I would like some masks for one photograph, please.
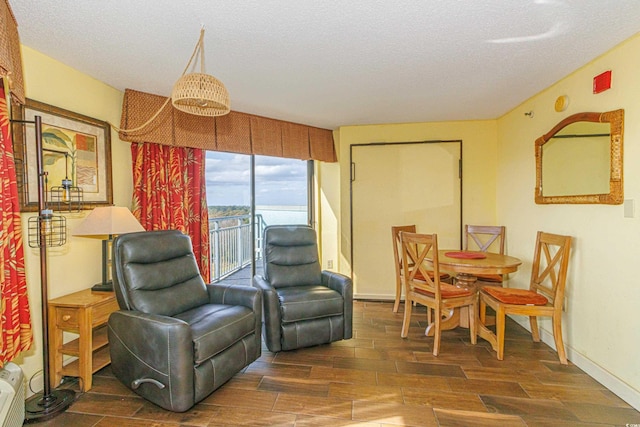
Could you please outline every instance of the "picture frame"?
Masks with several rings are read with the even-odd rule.
[[[50,200],[49,192],[53,187],[61,185],[62,179],[70,179],[73,186],[80,188],[83,200],[78,209],[89,210],[99,206],[113,205],[112,179],[111,142],[110,125],[103,121],[27,98],[24,106],[13,102],[11,115],[13,123],[12,129],[14,154],[21,212],[33,212],[38,210],[38,180],[35,135],[35,115],[41,116],[42,123],[43,168],[46,174],[46,181],[45,197]]]

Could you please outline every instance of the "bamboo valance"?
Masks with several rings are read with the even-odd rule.
[[[310,159],[328,162],[337,162],[332,130],[324,129],[233,111],[224,116],[212,117],[195,116],[177,110],[168,102],[158,116],[140,131],[120,131],[120,139],[131,142],[148,142],[166,145],[183,146],[209,150],[273,156],[306,160]],[[121,129],[135,129],[149,120],[162,106],[168,98],[133,90],[127,89],[124,95],[121,123]]]
[[[21,104],[25,103],[24,81],[23,76],[21,52],[17,23],[7,0],[0,0],[0,78],[7,78],[9,82],[9,88],[14,99]]]

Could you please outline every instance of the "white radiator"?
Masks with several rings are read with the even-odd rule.
[[[25,414],[25,394],[24,375],[21,368],[13,362],[8,362],[0,371],[0,426],[5,427],[19,427],[23,425]]]

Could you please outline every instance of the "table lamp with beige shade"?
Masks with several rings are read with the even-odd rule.
[[[109,273],[109,249],[113,239],[114,235],[118,235],[132,232],[145,231],[143,227],[133,215],[129,209],[125,207],[110,206],[95,208],[74,231],[73,235],[85,237],[102,238],[102,282],[95,285],[91,288],[94,291],[113,291],[113,285]]]

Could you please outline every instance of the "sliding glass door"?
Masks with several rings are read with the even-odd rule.
[[[238,154],[218,152],[206,152],[206,174],[211,254],[211,281],[216,282],[234,273],[250,266],[253,261],[252,242],[251,211],[252,197],[250,174],[251,166],[251,156]]]
[[[265,156],[255,156],[255,196],[256,224],[259,217],[267,225],[300,224],[309,224],[308,216],[309,208],[307,165],[306,161]]]
[[[218,281],[234,273],[250,267],[252,275],[260,264],[255,262],[261,255],[263,229],[269,225],[300,224],[309,224],[311,208],[310,171],[313,163],[305,161],[264,156],[256,156],[218,152],[207,152],[206,175],[212,261],[212,281]],[[252,228],[251,217],[255,215]]]

